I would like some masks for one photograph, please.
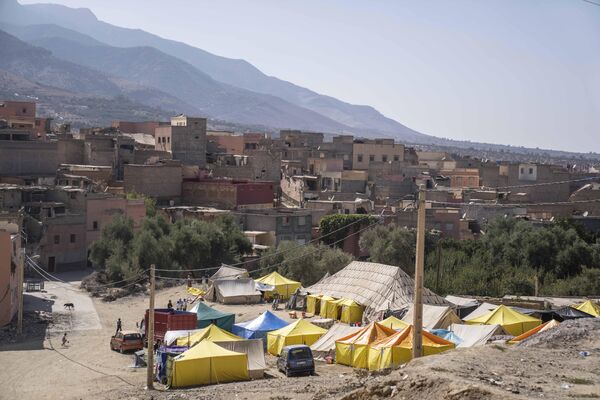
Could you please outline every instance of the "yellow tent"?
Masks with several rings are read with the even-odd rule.
[[[316,342],[321,336],[327,332],[327,329],[319,327],[311,323],[304,319],[299,319],[299,320],[289,325],[277,330],[273,331],[267,333],[267,349],[270,354],[278,356],[285,346],[297,344],[304,344],[309,346]]]
[[[301,283],[296,281],[291,280],[284,277],[275,271],[255,280],[258,282],[276,287],[274,291],[265,291],[265,298],[272,298],[274,293],[276,293],[283,299],[289,299],[292,294],[301,286]]]
[[[306,312],[315,315],[313,314],[317,314],[320,310],[321,295],[308,295],[306,299],[307,308]]]
[[[411,360],[412,356],[412,341],[413,337],[412,324],[401,331],[397,331],[393,335],[374,343],[369,347],[368,354],[368,366],[369,370],[379,370],[398,367],[398,366]],[[426,331],[422,331],[422,340],[423,356],[431,355],[455,348],[455,344]]]
[[[401,330],[409,326],[410,326],[410,324],[399,319],[392,315],[380,322],[378,322],[382,325],[395,330]]]
[[[212,324],[207,327],[193,334],[188,337],[182,337],[178,338],[176,344],[179,346],[193,346],[197,343],[205,339],[212,341],[237,341],[243,339],[229,332],[224,330],[213,324]]]
[[[397,332],[392,329],[384,326],[376,322],[372,322],[363,328],[351,334],[336,340],[335,344],[336,350],[336,363],[351,366],[357,368],[367,368],[368,364],[368,348],[370,344],[390,336]]]
[[[227,350],[215,344],[208,340],[204,340],[199,343],[174,359],[172,365],[171,387],[176,388],[199,385],[212,384],[245,380],[249,380],[248,369],[248,359],[247,354]]]
[[[320,300],[320,304],[319,315],[325,318],[327,314],[327,303],[331,301],[337,300],[332,297],[325,295],[323,295]]]
[[[553,319],[546,322],[512,339],[507,342],[512,344],[517,343],[537,333],[539,333],[558,326],[561,323],[558,321]]]
[[[352,300],[346,299],[342,299],[344,300],[340,303],[342,308],[341,313],[341,321],[349,324],[363,321],[362,320],[362,316],[364,308],[359,304]]]
[[[206,292],[206,291],[202,289],[192,287],[188,287],[187,290],[190,294],[197,297],[198,296],[202,296],[207,293]]]
[[[588,300],[583,303],[576,305],[572,306],[575,308],[579,310],[587,313],[596,317],[600,317],[600,305],[591,301],[592,300]]]
[[[334,320],[338,320],[340,319],[341,309],[341,303],[345,300],[343,299],[336,299],[338,300],[333,300],[327,301],[326,306],[326,313],[325,317],[330,318]]]
[[[491,325],[496,324],[500,325],[510,334],[514,336],[520,335],[527,331],[541,325],[541,320],[518,312],[510,308],[503,305],[500,305],[494,310],[481,316],[469,320],[465,320],[465,323],[471,325]]]

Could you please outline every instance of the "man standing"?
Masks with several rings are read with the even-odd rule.
[[[118,332],[122,331],[122,322],[120,318],[118,318],[116,325],[116,331],[115,336]]]

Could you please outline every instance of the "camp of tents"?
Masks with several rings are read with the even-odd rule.
[[[265,312],[253,320],[236,324],[233,327],[233,333],[245,339],[266,339],[267,333],[287,326],[289,323],[278,317],[270,311],[265,311]]]
[[[256,282],[271,286],[274,288],[273,290],[264,292],[264,297],[267,299],[273,298],[275,294],[279,296],[280,299],[289,299],[294,292],[301,286],[301,282],[294,281],[284,277],[277,272],[274,271],[269,274],[257,279],[256,278]]]
[[[231,332],[235,319],[235,314],[222,312],[211,307],[200,301],[194,305],[190,311],[197,313],[197,328],[204,328],[210,325],[213,324],[227,331]]]
[[[285,346],[297,344],[312,345],[322,336],[327,332],[327,330],[317,326],[304,319],[300,319],[295,322],[280,329],[273,331],[267,333],[267,349],[270,354],[275,355],[279,355]]]

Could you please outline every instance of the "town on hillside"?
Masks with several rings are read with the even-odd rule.
[[[205,117],[179,114],[166,121],[115,121],[109,126],[73,129],[69,124],[38,116],[35,101],[0,101],[0,356],[5,367],[0,398],[85,398],[180,399],[203,398],[275,399],[460,398],[593,398],[599,393],[598,368],[600,228],[600,160],[547,157],[543,162],[519,153],[475,151],[462,154],[384,139],[282,128],[278,133],[211,130]],[[414,247],[420,227],[424,230],[423,255]],[[424,270],[424,290],[414,281],[420,262]]]

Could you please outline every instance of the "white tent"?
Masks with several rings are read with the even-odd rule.
[[[377,263],[354,261],[344,268],[331,276],[323,279],[314,285],[306,289],[309,294],[322,294],[337,298],[343,298],[351,300],[365,307],[364,317],[368,320],[375,320],[378,314],[388,309],[397,310],[402,308],[413,302],[414,280],[398,267]],[[423,292],[423,304],[450,305],[446,300],[425,288]]]
[[[253,304],[261,302],[261,293],[257,290],[253,279],[249,278],[239,278],[237,279],[223,279],[215,280],[205,296],[206,299],[224,304]]]
[[[461,297],[449,295],[446,295],[445,299],[456,306],[456,311],[457,315],[461,318],[465,317],[473,311],[479,306],[479,302],[475,299]]]
[[[203,329],[194,329],[192,330],[178,330],[168,331],[165,333],[163,342],[167,345],[171,345],[175,343],[176,342],[178,338],[184,338],[188,336],[188,333],[190,336],[199,331]]]
[[[264,374],[267,368],[265,358],[262,339],[249,339],[245,340],[225,341],[216,341],[214,343],[228,350],[240,353],[245,353],[248,357],[248,371],[250,379],[259,379],[264,377]]]
[[[476,318],[486,314],[494,310],[499,306],[497,305],[485,302],[479,305],[476,309],[469,314],[463,318],[464,321]]]
[[[487,343],[493,336],[500,335],[507,335],[501,325],[475,325],[453,324],[448,329],[463,340],[457,347],[466,347],[481,346]]]
[[[219,279],[227,279],[231,280],[239,278],[248,278],[249,274],[247,270],[242,268],[238,268],[224,264],[222,264],[220,268],[209,278],[209,284],[211,284],[215,281]]]
[[[312,351],[315,358],[321,359],[326,356],[328,352],[333,351],[333,354],[335,354],[335,341],[340,338],[344,337],[361,329],[361,327],[353,327],[346,324],[339,323],[334,325],[322,336],[314,343],[310,347]]]
[[[437,329],[447,329],[452,324],[462,322],[451,307],[445,306],[438,306],[423,304],[423,327],[428,330]],[[413,306],[411,305],[402,319],[406,323],[413,324]]]

